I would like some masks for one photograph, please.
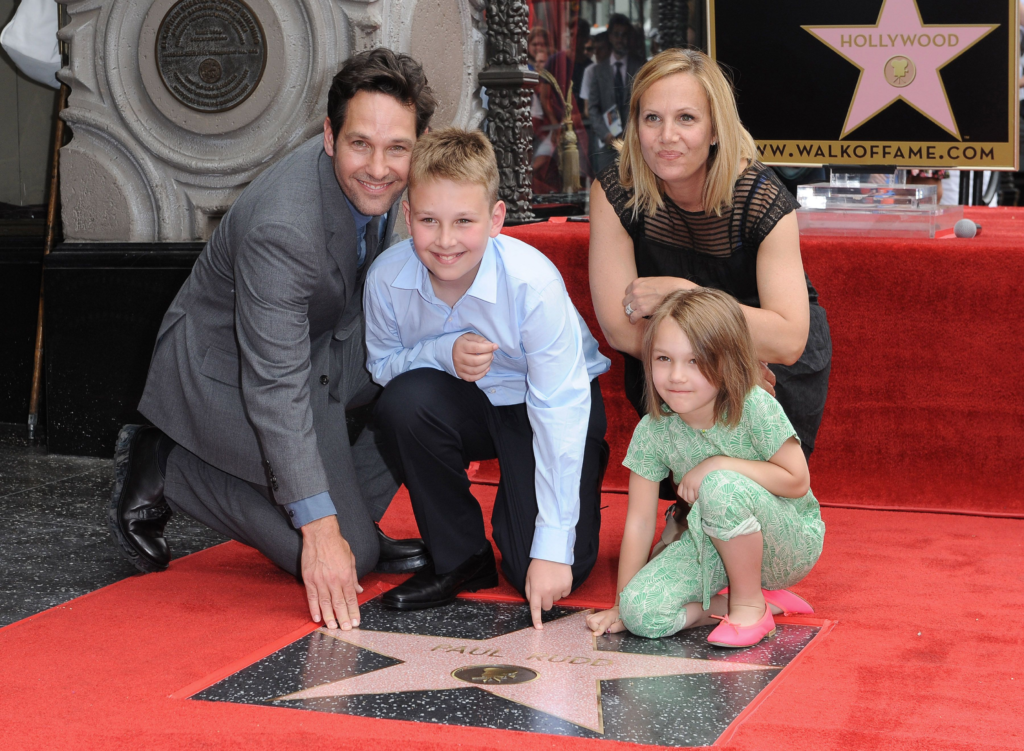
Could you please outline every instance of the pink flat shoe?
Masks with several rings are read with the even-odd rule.
[[[766,602],[783,610],[782,615],[806,615],[815,613],[811,605],[796,594],[784,589],[780,590],[767,590],[761,589]],[[730,588],[726,587],[718,593],[721,594],[728,594]]]
[[[732,648],[739,648],[752,646],[758,643],[763,639],[775,635],[776,629],[770,607],[766,606],[764,616],[755,624],[751,626],[742,626],[735,624],[729,620],[728,616],[720,616],[712,615],[711,617],[722,621],[707,637],[708,643],[716,646]]]

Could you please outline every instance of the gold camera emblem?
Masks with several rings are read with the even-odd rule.
[[[905,87],[912,83],[916,75],[916,67],[911,59],[902,55],[891,57],[885,64],[884,69],[884,75],[887,82],[894,87],[901,88]]]
[[[538,677],[538,673],[531,669],[513,665],[479,665],[460,668],[452,672],[452,676],[462,681],[476,685],[493,684],[520,684],[530,682]]]

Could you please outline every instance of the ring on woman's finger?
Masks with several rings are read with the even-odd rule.
[[[630,304],[626,304],[624,309],[627,316],[628,317],[630,317],[634,312]]]

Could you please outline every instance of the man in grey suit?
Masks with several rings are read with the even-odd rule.
[[[609,18],[607,32],[612,54],[608,60],[595,62],[590,76],[587,97],[588,111],[594,138],[591,144],[591,163],[595,173],[599,173],[614,161],[616,152],[612,144],[621,135],[610,132],[605,116],[614,107],[617,111],[622,128],[626,127],[629,111],[629,102],[633,78],[644,62],[629,55],[628,49],[629,35],[634,32],[626,15],[615,13]]]
[[[430,560],[420,540],[391,540],[376,527],[398,487],[379,451],[370,412],[380,390],[367,373],[361,298],[366,271],[377,254],[388,245],[407,178],[412,147],[429,122],[436,105],[420,65],[407,56],[379,48],[352,57],[332,81],[323,135],[307,141],[251,183],[227,212],[162,320],[140,409],[155,427],[125,426],[116,450],[117,479],[110,512],[111,527],[124,553],[143,571],[162,570],[171,559],[162,530],[173,511],[180,511],[237,540],[254,547],[305,583],[311,617],[332,627],[358,626],[357,579],[377,566],[386,571],[415,571]]]

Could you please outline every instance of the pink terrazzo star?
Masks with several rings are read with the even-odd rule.
[[[543,631],[529,627],[499,637],[483,640],[458,640],[439,637],[363,630],[319,630],[334,638],[403,661],[396,665],[279,697],[284,700],[451,689],[478,688],[603,734],[600,681],[624,678],[657,677],[698,673],[773,670],[770,666],[692,659],[597,651],[595,638],[585,625],[586,616],[593,611],[582,611],[545,624]]]
[[[840,26],[802,27],[860,69],[861,73],[842,133],[843,137],[896,101],[901,99],[959,139],[959,132],[938,71],[998,26],[985,24],[952,26],[924,25],[915,0],[884,0],[877,23],[873,26]]]

